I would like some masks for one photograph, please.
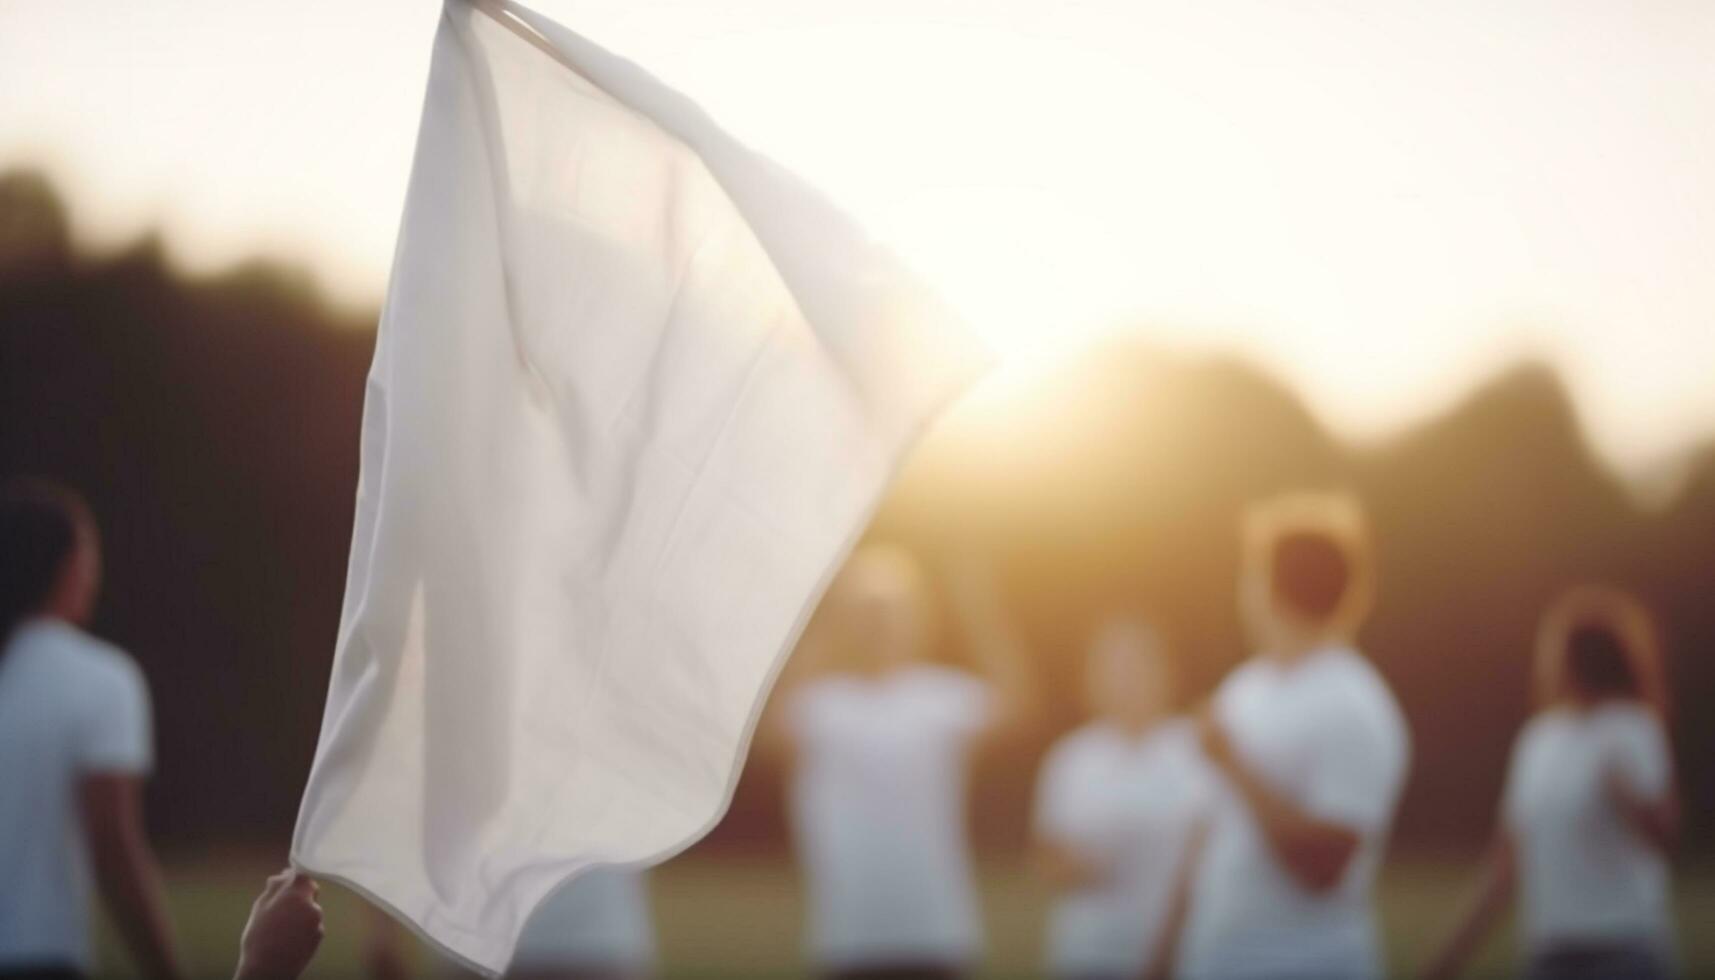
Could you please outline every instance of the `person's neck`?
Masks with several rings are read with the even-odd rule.
[[[20,625],[29,623],[63,625],[76,625],[75,621],[59,603],[49,601],[22,616],[18,621]]]
[[[1562,698],[1562,703],[1575,714],[1586,715],[1612,704],[1623,703],[1629,699],[1614,696],[1592,695],[1579,692],[1573,692]]]
[[[1140,738],[1155,728],[1161,722],[1161,716],[1153,713],[1148,715],[1111,714],[1106,718],[1107,723],[1123,735],[1132,738]]]
[[[853,668],[852,673],[863,680],[879,682],[890,678],[907,667],[908,661],[872,661],[859,664]]]
[[[43,604],[30,618],[48,621],[58,624],[79,628],[84,626],[85,617],[80,606],[68,600],[61,599],[56,597]]]
[[[1323,633],[1303,633],[1278,637],[1269,646],[1266,653],[1267,658],[1283,665],[1292,666],[1300,663],[1314,654],[1343,642],[1339,637]]]

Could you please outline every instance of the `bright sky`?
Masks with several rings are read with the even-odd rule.
[[[1715,3],[1684,2],[1235,2],[856,0],[538,0],[537,8],[645,65],[697,99],[739,135],[829,191],[936,282],[1001,349],[1022,363],[1063,352],[1119,322],[1176,342],[1240,351],[1292,379],[1330,423],[1350,437],[1376,437],[1446,406],[1520,355],[1543,357],[1563,369],[1599,450],[1626,467],[1654,464],[1715,431]],[[305,262],[340,302],[374,303],[384,287],[439,5],[435,0],[0,0],[0,164],[46,164],[73,198],[76,229],[89,244],[111,248],[159,226],[175,258],[192,270],[215,270],[260,254]]]

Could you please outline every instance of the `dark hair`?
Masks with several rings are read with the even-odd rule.
[[[39,609],[50,596],[63,563],[76,545],[79,527],[91,521],[89,509],[77,492],[51,482],[37,479],[17,479],[0,486],[0,657],[13,632],[23,619]]]
[[[1592,698],[1634,698],[1640,696],[1640,683],[1634,671],[1623,639],[1604,622],[1584,622],[1575,626],[1566,639],[1566,666],[1570,679],[1577,689]]]
[[[1337,613],[1346,596],[1352,580],[1352,565],[1344,547],[1330,535],[1316,531],[1303,530],[1285,534],[1274,543],[1271,561],[1271,586],[1275,599],[1302,616],[1320,622],[1329,620]]]

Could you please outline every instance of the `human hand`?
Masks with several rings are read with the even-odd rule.
[[[323,913],[317,902],[318,886],[313,879],[293,869],[288,869],[269,878],[263,891],[255,901],[242,935],[236,980],[294,980],[305,970],[323,938]]]

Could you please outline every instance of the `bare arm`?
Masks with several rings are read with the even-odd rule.
[[[141,779],[126,773],[97,773],[83,777],[79,786],[79,800],[95,876],[106,906],[144,976],[152,978],[177,978],[181,975],[159,869],[142,827]]]
[[[1361,843],[1361,835],[1352,828],[1319,817],[1307,811],[1263,782],[1238,758],[1225,734],[1207,709],[1200,720],[1200,734],[1206,755],[1228,780],[1252,814],[1277,862],[1304,888],[1315,893],[1329,891],[1341,881]]]
[[[1104,879],[1103,873],[1073,847],[1047,837],[1039,837],[1033,845],[1031,853],[1032,865],[1040,877],[1057,893],[1075,892],[1098,886]]]
[[[1025,726],[1034,716],[1035,704],[1026,648],[1022,635],[1006,612],[991,564],[963,560],[948,569],[949,592],[956,617],[965,633],[975,666],[996,692],[996,707],[991,733],[1011,732]]]
[[[1459,975],[1487,938],[1496,923],[1509,907],[1514,895],[1516,879],[1516,857],[1515,846],[1509,833],[1503,831],[1498,833],[1491,847],[1478,888],[1468,901],[1456,927],[1423,973],[1425,980],[1451,980]]]
[[[1198,823],[1187,842],[1176,873],[1170,904],[1156,941],[1154,952],[1144,975],[1147,980],[1169,980],[1176,971],[1179,951],[1186,923],[1189,919],[1195,876],[1210,829],[1209,819],[1205,818]]]

